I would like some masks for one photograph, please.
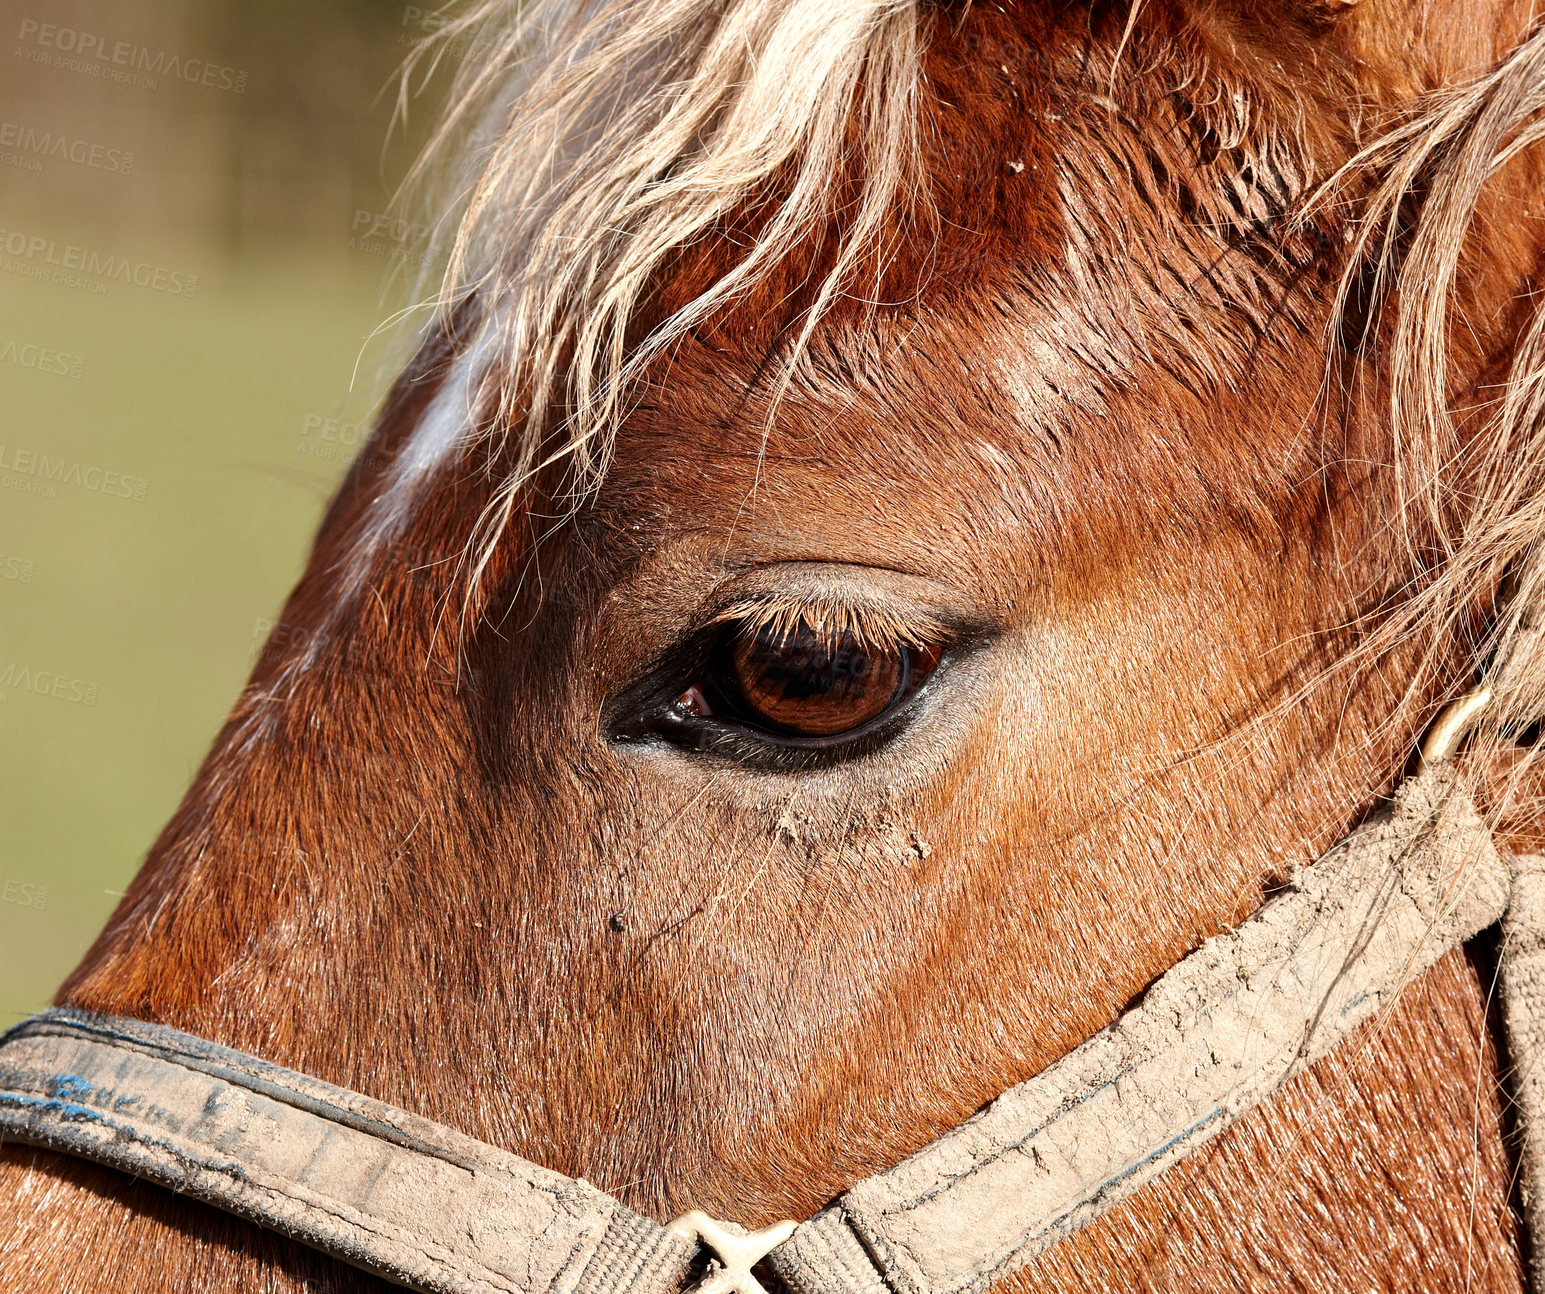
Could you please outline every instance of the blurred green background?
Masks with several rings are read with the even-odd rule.
[[[407,126],[390,134],[396,67],[435,20],[426,7],[376,0],[121,0],[108,4],[0,0],[0,493],[0,1025],[43,1006],[99,929],[181,794],[249,670],[257,647],[295,577],[325,501],[358,444],[403,339],[379,327],[409,301],[422,251],[418,230],[390,221],[388,203],[434,111],[435,86],[414,101]]]

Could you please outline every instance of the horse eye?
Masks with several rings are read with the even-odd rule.
[[[940,649],[902,645],[868,646],[850,631],[823,635],[803,623],[792,631],[766,626],[738,634],[722,650],[707,689],[690,690],[682,700],[701,714],[719,710],[708,697],[716,693],[729,716],[785,736],[809,739],[834,738],[865,727],[917,690],[939,660]]]

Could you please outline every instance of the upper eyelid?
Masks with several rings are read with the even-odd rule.
[[[905,610],[828,595],[806,596],[771,593],[762,596],[743,598],[720,610],[709,620],[709,625],[737,624],[756,633],[768,628],[784,638],[805,626],[835,642],[848,634],[866,649],[882,649],[902,646],[923,647],[943,643],[954,635],[957,627],[935,614],[914,606]]]
[[[746,569],[719,584],[697,624],[709,629],[737,623],[757,631],[771,627],[786,633],[804,623],[835,640],[846,631],[867,648],[923,647],[946,644],[959,637],[973,637],[990,630],[996,617],[957,589],[911,573],[889,568],[833,562],[775,562]]]
[[[916,625],[923,629],[966,630],[990,628],[1002,613],[995,603],[985,602],[968,589],[900,569],[839,561],[792,560],[760,563],[725,570],[699,603],[699,625],[724,618],[727,611],[737,607],[759,612],[764,608],[781,605],[840,608],[877,625],[892,621]]]

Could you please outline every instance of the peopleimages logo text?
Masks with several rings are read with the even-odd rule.
[[[45,908],[49,894],[49,888],[7,879],[0,888],[0,902],[11,903],[21,907],[30,908],[41,911]]]
[[[104,469],[64,458],[55,458],[34,450],[16,449],[0,443],[0,473],[11,473],[0,485],[27,493],[41,493],[53,498],[59,486],[74,486],[91,492],[138,501],[144,501],[148,488],[148,479]]]
[[[82,358],[59,350],[0,336],[0,364],[11,364],[42,373],[79,378],[83,372],[84,362]]]
[[[0,229],[0,252],[36,266],[53,266],[62,276],[79,275],[88,280],[119,281],[171,295],[192,298],[196,293],[199,280],[197,275],[148,262],[112,255],[104,256],[96,250],[72,244],[61,244],[52,239],[19,231]]]
[[[10,662],[0,667],[0,700],[11,690],[93,707],[98,703],[99,685],[55,671],[34,668]]]
[[[249,79],[246,71],[200,59],[186,57],[121,40],[112,40],[99,34],[32,19],[22,19],[18,38],[24,44],[68,58],[45,55],[42,60],[62,65],[78,63],[100,67],[115,67],[156,77],[165,77],[209,88],[244,93]]]
[[[0,151],[1,162],[11,150],[18,156],[61,161],[114,174],[132,175],[135,157],[133,152],[50,131],[40,132],[32,127],[9,121],[0,121]]]
[[[34,578],[35,566],[33,560],[0,554],[0,580],[4,580],[30,584]]]

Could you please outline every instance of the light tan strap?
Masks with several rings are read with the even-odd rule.
[[[1486,828],[1447,767],[1435,767],[1406,782],[1392,805],[1310,867],[1241,926],[1210,940],[1154,983],[1137,1005],[1086,1043],[890,1171],[861,1182],[772,1256],[773,1267],[798,1294],[959,1294],[983,1290],[1118,1203],[1220,1132],[1368,1020],[1438,958],[1502,917],[1511,877]]]
[[[1545,1261],[1541,1261],[1545,1222],[1545,856],[1516,857],[1513,896],[1503,922],[1500,964],[1501,1002],[1518,1138],[1519,1199],[1532,1249],[1529,1258],[1531,1286],[1535,1291],[1545,1291]]]
[[[94,1160],[207,1201],[407,1287],[431,1294],[677,1294],[699,1246],[630,1211],[591,1184],[562,1176],[407,1112],[164,1027],[63,1009],[32,1018],[0,1041],[0,1136]]]

